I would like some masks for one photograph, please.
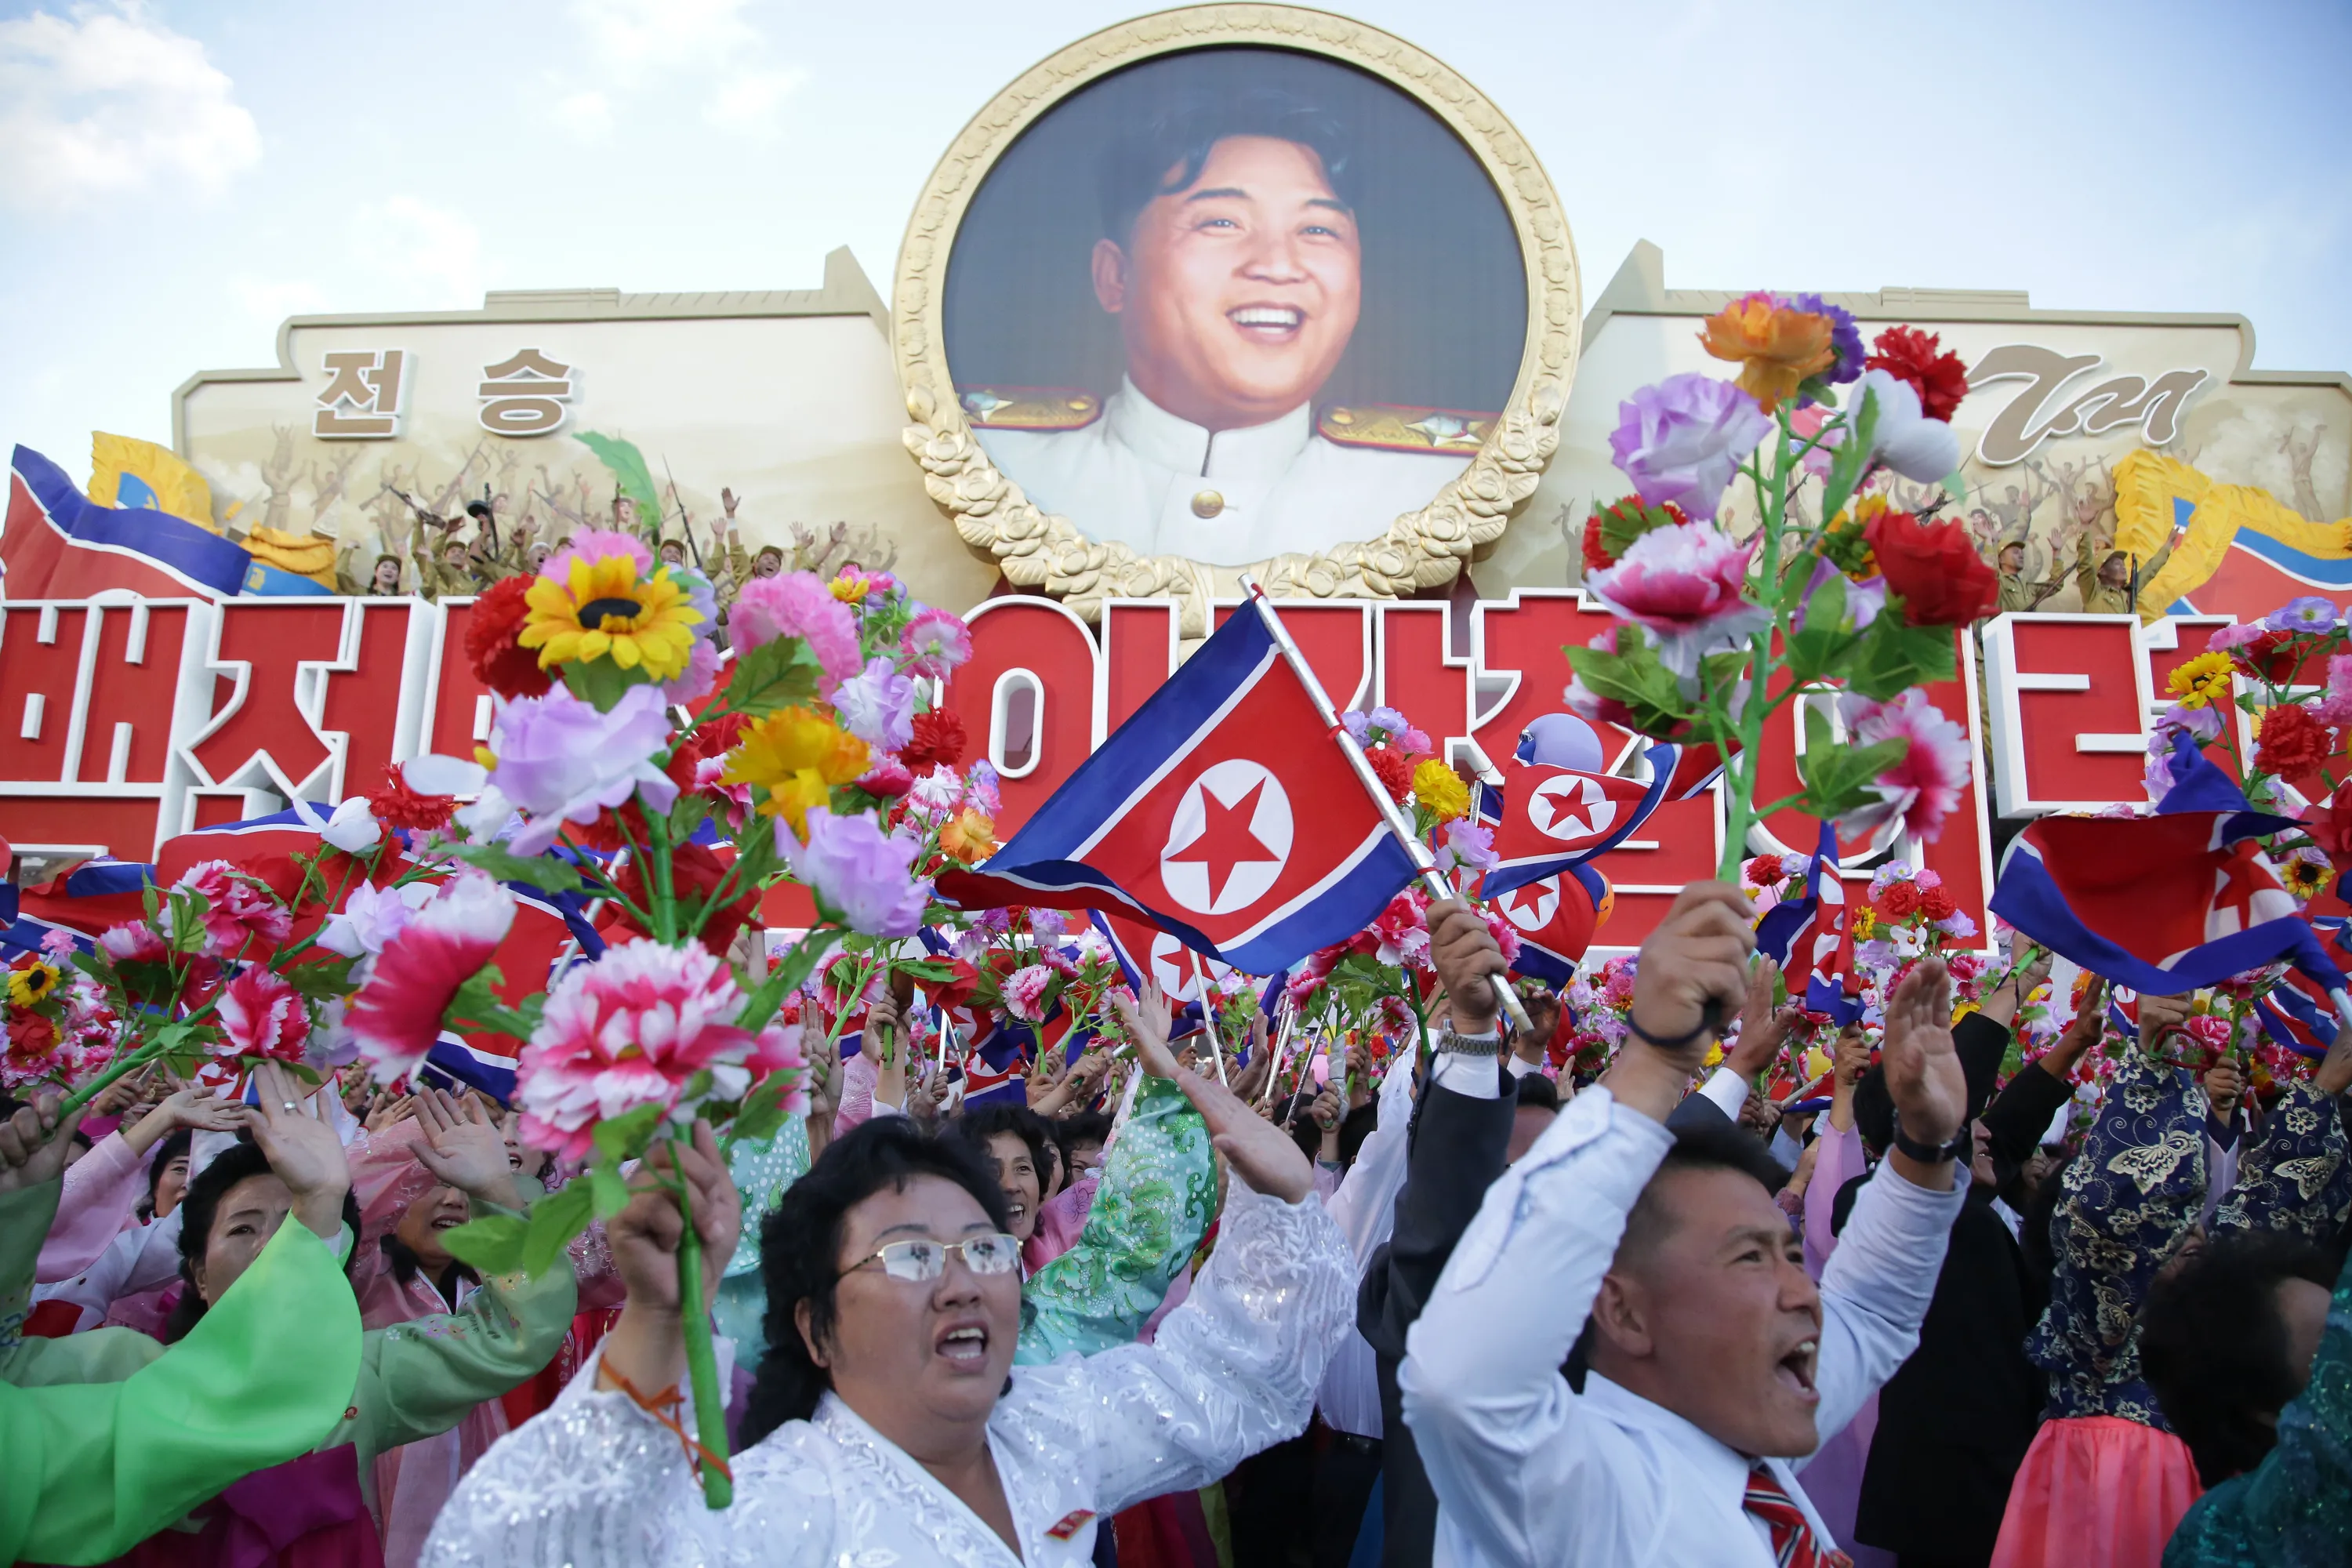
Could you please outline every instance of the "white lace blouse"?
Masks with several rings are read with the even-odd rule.
[[[725,1511],[708,1510],[677,1438],[619,1393],[595,1393],[593,1373],[583,1373],[547,1413],[501,1440],[466,1477],[437,1521],[424,1556],[427,1568],[519,1565],[563,1568],[759,1564],[762,1568],[923,1568],[935,1563],[1004,1568],[1017,1559],[989,1526],[837,1398],[827,1394],[812,1420],[788,1423],[734,1460],[735,1502]],[[1090,1357],[1013,1370],[1012,1386],[990,1419],[989,1440],[1028,1568],[1090,1563],[1098,1520],[1142,1499],[1208,1484],[1251,1454],[1304,1430],[1325,1363],[1353,1315],[1356,1271],[1346,1242],[1316,1197],[1294,1206],[1253,1192],[1234,1178],[1213,1253],[1187,1300],[1161,1324],[1155,1345],[1129,1344]]]

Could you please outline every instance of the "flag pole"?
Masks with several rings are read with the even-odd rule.
[[[1202,1008],[1204,1033],[1207,1037],[1218,1080],[1222,1087],[1228,1084],[1213,1010],[1209,997],[1197,951],[1187,947],[1186,952],[1190,960],[1197,999]]]
[[[1257,584],[1246,573],[1239,578],[1241,587],[1274,638],[1283,657],[1307,692],[1328,732],[1339,746],[1364,788],[1381,811],[1395,838],[1412,859],[1423,885],[1435,900],[1451,900],[1460,897],[1439,875],[1432,854],[1373,771],[1355,738],[1345,730],[1320,683]],[[1496,1002],[1520,1035],[1532,1035],[1534,1026],[1520,1000],[1500,972],[1490,975]]]
[[[1290,1005],[1286,998],[1278,1006],[1282,1016],[1276,1037],[1270,1049],[1267,1077],[1258,1102],[1263,1105],[1270,1104],[1276,1085],[1286,1054],[1286,1049],[1296,1019],[1296,1009]]]

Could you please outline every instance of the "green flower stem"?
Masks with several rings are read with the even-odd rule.
[[[1761,552],[1758,580],[1764,585],[1772,605],[1770,623],[1749,637],[1748,689],[1737,722],[1738,754],[1725,757],[1726,832],[1717,874],[1720,880],[1734,881],[1747,852],[1748,834],[1759,816],[1754,799],[1758,752],[1767,714],[1774,705],[1767,693],[1775,667],[1771,650],[1785,630],[1786,612],[1780,604],[1780,581],[1781,535],[1785,521],[1785,478],[1790,468],[1791,432],[1785,406],[1776,415],[1777,442],[1775,459],[1769,480],[1756,468],[1748,468],[1759,499]]]
[[[707,1506],[715,1510],[727,1509],[731,1501],[731,1479],[722,1468],[729,1457],[724,1398],[719,1389],[708,1306],[704,1300],[701,1275],[702,1254],[688,1184],[681,1179],[674,1184],[683,1222],[677,1258],[681,1320],[698,1442],[717,1462],[701,1465],[701,1480]]]
[[[664,943],[674,943],[677,938],[677,910],[673,886],[667,817],[648,812],[646,816],[651,854],[648,865],[648,885],[652,891],[653,913],[656,922],[655,935]]]

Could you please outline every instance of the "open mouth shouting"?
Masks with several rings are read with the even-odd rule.
[[[935,1339],[935,1352],[960,1370],[979,1370],[986,1364],[989,1344],[989,1330],[984,1321],[977,1318],[965,1318],[942,1324]]]
[[[1267,345],[1286,345],[1297,341],[1306,322],[1306,311],[1295,306],[1263,303],[1254,303],[1237,307],[1225,313],[1244,339]]]
[[[1776,1375],[1786,1389],[1806,1404],[1816,1403],[1820,1398],[1814,1382],[1819,1352],[1819,1340],[1815,1337],[1801,1342],[1777,1363]]]

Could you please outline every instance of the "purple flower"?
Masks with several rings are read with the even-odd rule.
[[[1409,722],[1400,711],[1392,707],[1381,706],[1374,709],[1368,717],[1371,727],[1381,730],[1392,736],[1399,734],[1410,728]]]
[[[1643,388],[1620,405],[1620,426],[1610,437],[1612,459],[1647,505],[1674,501],[1694,519],[1711,520],[1738,465],[1774,426],[1751,396],[1733,384],[1688,372]]]
[[[776,848],[796,879],[811,888],[822,908],[839,915],[853,930],[868,935],[897,938],[911,936],[920,928],[932,889],[929,880],[911,878],[910,868],[922,846],[914,837],[884,834],[871,818],[861,816],[835,818],[827,807],[817,806],[806,813],[807,842],[799,842],[781,817],[775,824]]]
[[[1033,933],[1043,939],[1056,938],[1067,933],[1069,922],[1067,917],[1062,910],[1042,908],[1034,908],[1028,912]]]
[[[2334,629],[2338,618],[2337,606],[2331,601],[2316,595],[2297,597],[2265,617],[2264,625],[2273,630],[2284,633],[2309,632],[2322,633]]]
[[[1499,858],[1493,846],[1494,831],[1492,827],[1475,823],[1466,816],[1451,820],[1444,826],[1436,858],[1441,869],[1451,870],[1459,865],[1482,873],[1496,865]]]
[[[483,799],[464,816],[469,826],[519,806],[532,819],[512,840],[513,853],[536,856],[554,841],[565,820],[583,826],[638,795],[649,810],[667,813],[675,802],[678,787],[652,759],[668,744],[671,728],[661,691],[651,685],[627,687],[610,712],[602,712],[559,685],[543,697],[521,699],[506,704],[490,740],[496,759]]]
[[[977,806],[983,814],[992,819],[1002,815],[1003,805],[997,773],[988,761],[981,760],[972,763],[967,770],[965,803]]]
[[[1822,380],[1833,384],[1852,383],[1863,374],[1867,353],[1855,318],[1844,309],[1826,303],[1819,294],[1801,294],[1789,302],[1795,310],[1825,316],[1832,323],[1834,362],[1828,370],[1820,374]]]
[[[2185,731],[2195,737],[2200,743],[2220,739],[2221,732],[2221,718],[2219,710],[2210,705],[2193,710],[2175,704],[2168,707],[2161,716],[2150,742],[2150,750],[2168,757],[2172,750],[2172,739],[2175,732]]]
[[[1848,581],[1845,587],[1847,616],[1855,630],[1867,629],[1885,605],[1887,591],[1884,576],[1874,576],[1860,582]],[[1817,558],[1814,571],[1792,619],[1792,631],[1803,632],[1812,598],[1832,575],[1838,575],[1836,567],[1825,558]]]
[[[715,689],[720,666],[719,652],[709,639],[698,638],[690,647],[686,667],[677,677],[659,686],[665,700],[675,705],[686,705],[698,701]],[[706,624],[715,624],[715,618]]]
[[[1361,711],[1351,710],[1340,715],[1341,722],[1349,734],[1360,745],[1369,745],[1370,723],[1369,717]]]
[[[1933,923],[1936,930],[1951,939],[1964,941],[1976,936],[1979,929],[1973,920],[1964,911],[1956,911],[1952,915]]]
[[[833,701],[843,728],[879,751],[896,752],[910,742],[914,697],[914,682],[897,672],[893,659],[878,655],[868,660],[862,671],[839,684]]]

